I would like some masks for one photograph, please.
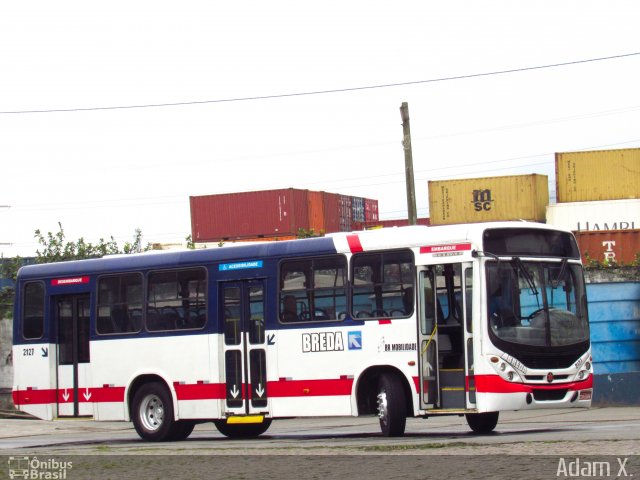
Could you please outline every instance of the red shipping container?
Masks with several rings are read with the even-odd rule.
[[[323,192],[324,216],[324,229],[325,233],[332,233],[340,231],[340,195],[332,193]]]
[[[364,208],[365,206],[365,222],[378,221],[378,201],[373,199],[365,199]]]
[[[587,266],[590,259],[603,263],[630,264],[636,261],[640,253],[640,229],[633,230],[614,230],[586,231],[574,232],[581,252],[583,263]]]
[[[192,237],[195,242],[205,242],[265,236],[267,237],[296,235],[300,228],[309,229],[308,190],[285,189],[190,197]]]

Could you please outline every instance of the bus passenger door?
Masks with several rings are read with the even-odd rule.
[[[89,321],[90,313],[90,295],[68,295],[56,297],[55,306],[57,333],[57,388],[58,416],[93,416],[93,406],[91,402],[90,381]]]
[[[435,276],[432,268],[419,271],[418,294],[418,343],[419,355],[420,409],[431,409],[439,404],[438,371],[438,343],[436,323],[436,309]]]
[[[265,307],[265,288],[263,280],[246,280],[237,282],[226,282],[221,285],[221,316],[224,328],[223,369],[225,376],[226,394],[224,411],[228,414],[237,415],[244,415],[268,412],[268,404],[266,354],[265,321],[264,317]]]
[[[419,272],[419,307],[420,379],[421,409],[438,409],[461,410],[472,407],[475,402],[475,389],[473,375],[473,347],[471,323],[471,307],[473,271],[471,263],[456,263],[429,266]]]

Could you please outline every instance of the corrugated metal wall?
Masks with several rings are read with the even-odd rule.
[[[624,282],[620,283],[603,283],[587,284],[587,290],[592,346],[594,370],[596,375],[634,372],[640,370],[640,282]]]

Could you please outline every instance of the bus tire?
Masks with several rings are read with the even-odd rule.
[[[486,413],[466,414],[465,416],[467,422],[472,431],[478,434],[485,434],[489,433],[493,431],[497,425],[499,416],[499,412],[490,412]]]
[[[132,407],[132,418],[134,426],[139,436],[145,440],[158,442],[171,440],[172,433],[175,433],[176,423],[174,419],[173,402],[169,391],[164,385],[158,382],[151,382],[143,385],[138,389],[133,398]]]
[[[225,436],[231,438],[252,438],[260,435],[267,431],[271,424],[272,419],[266,417],[263,422],[259,424],[229,424],[224,420],[214,420],[214,423],[219,432]]]
[[[195,425],[195,421],[186,420],[175,421],[172,430],[169,435],[168,440],[177,441],[181,441],[187,439],[194,429]]]
[[[388,437],[398,437],[403,435],[405,430],[407,414],[405,392],[400,378],[394,374],[385,373],[380,376],[378,387],[377,402],[378,415],[382,434]]]

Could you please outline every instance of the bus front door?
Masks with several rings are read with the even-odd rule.
[[[223,321],[224,329],[223,369],[226,394],[224,410],[227,415],[248,415],[268,412],[268,405],[266,351],[267,339],[265,335],[265,288],[263,280],[245,280],[237,282],[227,282],[222,285],[220,303],[222,310],[220,317]]]
[[[89,416],[93,414],[93,406],[91,402],[90,381],[90,358],[89,335],[90,295],[66,295],[56,297],[55,306],[57,333],[57,390],[58,416]]]
[[[422,409],[462,410],[475,407],[475,393],[473,373],[473,349],[471,321],[471,305],[473,272],[471,263],[430,265],[419,272],[419,329],[420,405]]]

